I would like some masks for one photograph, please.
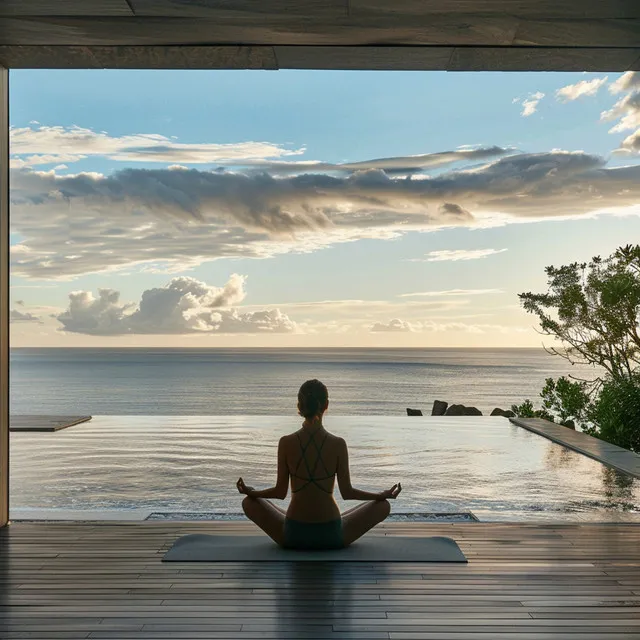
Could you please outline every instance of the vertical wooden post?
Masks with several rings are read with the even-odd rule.
[[[0,65],[0,527],[5,526],[9,519],[9,124],[9,71]]]

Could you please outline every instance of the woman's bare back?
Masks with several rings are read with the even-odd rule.
[[[339,518],[341,514],[333,496],[336,476],[339,470],[340,456],[345,441],[330,433],[323,427],[309,428],[305,427],[283,438],[287,465],[291,479],[292,499],[286,515],[292,519],[307,522],[324,522]]]

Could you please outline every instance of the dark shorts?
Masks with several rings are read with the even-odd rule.
[[[284,548],[307,550],[317,550],[336,549],[344,547],[342,527],[342,519],[338,519],[326,522],[303,522],[286,518],[284,525]]]

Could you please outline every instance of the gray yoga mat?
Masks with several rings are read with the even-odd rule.
[[[429,537],[365,536],[345,549],[316,551],[288,550],[281,548],[265,536],[240,536],[192,534],[179,538],[163,558],[163,562],[210,562],[273,561],[277,562],[298,561],[381,562],[467,562],[466,558],[454,540],[446,537]]]

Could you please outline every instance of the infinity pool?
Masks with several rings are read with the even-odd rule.
[[[472,512],[481,521],[640,521],[640,481],[519,427],[502,418],[478,417],[326,417],[326,427],[349,442],[353,485],[368,490],[380,490],[402,480],[404,491],[392,507],[395,514]],[[252,486],[262,489],[275,483],[276,447],[279,437],[300,427],[297,417],[215,416],[97,416],[92,421],[54,433],[11,433],[11,506],[14,517],[27,508],[55,517],[62,510],[122,511],[145,510],[151,513],[204,512],[223,517],[240,512],[240,498],[234,486],[240,474]],[[339,505],[345,506],[337,493]]]

